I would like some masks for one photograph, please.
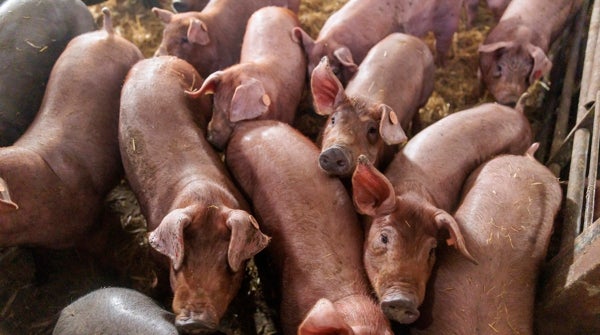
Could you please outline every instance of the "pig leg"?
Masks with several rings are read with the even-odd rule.
[[[434,29],[434,33],[436,40],[436,50],[435,61],[437,65],[444,66],[446,58],[452,44],[454,34],[458,29],[460,14],[460,7],[454,6],[457,8],[446,8],[440,12],[443,16],[436,19],[436,24]]]

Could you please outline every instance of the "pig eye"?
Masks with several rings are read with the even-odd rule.
[[[503,68],[502,65],[498,64],[496,65],[496,69],[493,75],[496,78],[502,77],[501,76]]]
[[[189,41],[187,37],[188,36],[185,36],[181,38],[181,43],[184,44],[189,43]]]
[[[436,244],[432,246],[429,252],[429,258],[430,260],[434,260],[436,255],[437,243]]]
[[[383,244],[387,244],[389,242],[389,238],[388,238],[387,234],[383,233],[380,236],[380,240]]]
[[[376,124],[371,124],[368,126],[367,135],[368,139],[373,145],[378,139],[378,133],[379,135],[378,128],[374,125]]]

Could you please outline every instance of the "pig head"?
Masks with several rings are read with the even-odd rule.
[[[232,209],[222,206],[211,206],[191,205],[184,208],[175,209],[168,213],[157,228],[149,234],[149,242],[152,247],[169,258],[171,262],[171,285],[174,292],[173,310],[176,315],[176,325],[180,331],[198,331],[200,325],[200,331],[210,332],[218,329],[219,323],[234,295],[239,289],[244,272],[245,262],[267,246],[269,238],[261,232],[255,219],[245,211]]]
[[[417,192],[413,193],[408,192],[398,196],[389,180],[364,156],[359,156],[357,167],[352,177],[353,200],[358,212],[367,216],[367,223],[365,227],[366,237],[364,248],[364,261],[367,273],[385,314],[391,319],[406,324],[414,322],[420,315],[418,308],[424,300],[427,282],[435,262],[435,253],[439,236],[447,236],[447,243],[454,246],[466,257],[475,262],[467,249],[459,227],[451,215],[435,206],[430,199],[426,199]]]
[[[319,157],[319,166],[328,173],[342,177],[349,177],[355,169],[355,163],[359,155],[366,155],[368,159],[376,164],[391,157],[395,151],[398,144],[406,141],[407,137],[395,112],[390,106],[363,98],[348,97],[341,83],[331,68],[327,58],[323,57],[321,61],[311,74],[311,89],[316,112],[320,115],[328,116],[325,127],[321,136],[321,153]]]

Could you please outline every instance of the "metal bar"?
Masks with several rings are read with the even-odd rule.
[[[585,203],[585,207],[583,225],[583,230],[592,224],[594,211],[595,191],[597,176],[598,154],[600,143],[600,91],[597,91],[595,102],[595,107],[594,124],[593,128],[590,152],[590,156],[587,179],[587,189]]]

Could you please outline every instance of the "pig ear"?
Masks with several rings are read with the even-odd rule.
[[[336,104],[346,99],[346,96],[342,85],[331,69],[327,57],[324,56],[311,74],[311,89],[316,111],[319,115],[328,115],[332,114],[335,108]]]
[[[210,42],[210,38],[208,34],[208,30],[206,25],[203,21],[194,18],[190,22],[187,33],[187,37],[190,42],[201,45],[206,45]]]
[[[306,54],[310,54],[314,46],[314,41],[302,28],[298,27],[293,27],[291,33],[292,31],[292,38],[293,40],[301,43]]]
[[[381,172],[377,170],[365,155],[360,155],[358,159],[358,163],[352,177],[352,184],[353,200],[358,212],[362,214],[373,216],[386,215],[392,212],[396,206],[396,201],[395,192],[392,185],[389,181]]]
[[[497,42],[488,44],[479,45],[478,52],[483,53],[489,53],[494,52],[503,48],[508,48],[513,47],[515,43],[512,41],[499,41],[501,42]]]
[[[219,84],[220,84],[223,73],[223,71],[216,71],[208,76],[203,82],[201,87],[197,90],[191,91],[186,90],[185,92],[188,97],[195,99],[207,94],[214,94]]]
[[[470,253],[467,249],[465,242],[459,227],[455,219],[448,213],[442,210],[438,209],[434,217],[435,224],[438,229],[446,229],[449,233],[450,237],[447,239],[447,243],[449,246],[453,246],[459,250],[464,256],[475,264],[477,264],[477,262]]]
[[[151,246],[160,253],[170,258],[172,262],[174,270],[178,270],[183,262],[184,254],[184,230],[191,222],[191,217],[186,213],[184,209],[175,209],[165,216],[158,227],[150,233],[148,239]]]
[[[155,7],[154,8],[153,6],[152,11],[164,24],[166,24],[170,23],[173,15],[173,13],[167,10],[161,8]]]
[[[526,48],[529,53],[533,59],[533,67],[529,77],[529,84],[533,84],[537,80],[550,71],[552,66],[552,62],[548,58],[543,50],[537,46],[532,44],[528,44]]]
[[[4,179],[0,178],[0,212],[8,212],[20,209],[18,205],[12,201],[10,196],[8,186],[4,180]]]
[[[346,47],[341,47],[334,50],[333,54],[341,64],[345,67],[351,72],[356,72],[358,66],[357,65],[354,61],[350,50]]]
[[[243,263],[255,255],[262,250],[268,245],[270,238],[262,233],[259,228],[258,224],[253,216],[242,210],[232,210],[229,214],[226,223],[227,227],[231,230],[231,237],[228,250],[228,263],[231,269],[235,272],[239,271]]]
[[[337,335],[350,335],[354,333],[343,318],[342,314],[337,310],[331,301],[325,298],[321,298],[310,310],[298,329],[298,335],[336,334]]]
[[[251,78],[236,88],[232,98],[229,118],[231,122],[237,122],[243,120],[255,119],[266,113],[271,103],[270,97],[265,91],[264,87],[258,79]]]
[[[405,142],[408,139],[399,121],[396,113],[392,109],[392,108],[385,104],[380,104],[378,108],[381,114],[381,118],[379,131],[381,136],[385,143],[389,145],[393,145]]]

